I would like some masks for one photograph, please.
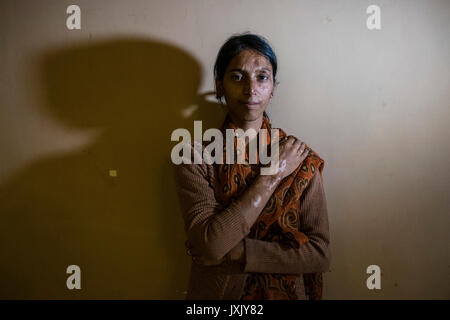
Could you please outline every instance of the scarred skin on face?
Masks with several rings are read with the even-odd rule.
[[[219,95],[224,95],[230,115],[234,123],[239,127],[245,130],[251,128],[258,130],[262,123],[262,115],[269,104],[274,89],[273,72],[272,66],[269,60],[258,52],[251,50],[243,50],[231,60],[225,72],[223,80],[216,80]]]

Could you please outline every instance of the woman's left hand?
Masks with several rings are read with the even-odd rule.
[[[185,245],[187,249],[187,254],[192,257],[193,262],[206,266],[212,266],[219,265],[226,261],[227,259],[227,255],[225,255],[222,259],[218,260],[209,260],[200,255],[199,253],[195,251],[188,241],[187,242],[186,240]]]

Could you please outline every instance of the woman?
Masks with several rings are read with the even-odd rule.
[[[175,166],[175,178],[187,236],[186,247],[193,260],[186,299],[240,299],[244,300],[285,299],[322,299],[322,272],[328,271],[330,257],[327,209],[321,173],[325,162],[302,141],[280,130],[279,157],[280,166],[275,175],[260,175],[260,164],[183,164]],[[214,69],[217,98],[225,101],[229,112],[221,130],[230,129],[267,129],[270,134],[271,125],[265,111],[273,95],[276,82],[277,60],[273,50],[261,36],[245,34],[232,37],[223,45],[218,54]],[[248,162],[248,151],[245,155]]]

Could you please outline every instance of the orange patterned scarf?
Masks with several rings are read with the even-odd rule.
[[[321,173],[324,167],[324,160],[311,149],[307,157],[293,173],[281,181],[252,227],[247,237],[264,241],[279,242],[283,248],[296,248],[308,242],[308,237],[300,231],[299,220],[300,197],[318,168]],[[291,274],[250,273],[247,279],[242,300],[277,300],[298,299],[295,288],[295,282],[297,275]],[[249,164],[247,150],[245,154],[245,164],[225,164],[225,149],[223,164],[215,164],[221,189],[219,201],[227,207],[232,199],[239,197],[259,174],[259,164]],[[303,274],[305,286],[305,292],[310,299],[315,300],[322,298],[322,273]],[[268,118],[264,117],[261,129],[267,129],[268,146],[270,151],[270,141],[271,125]],[[237,129],[228,115],[222,127],[225,138],[225,129]],[[279,136],[280,140],[286,137],[286,133],[279,128]],[[237,139],[235,139],[235,150],[237,150]]]

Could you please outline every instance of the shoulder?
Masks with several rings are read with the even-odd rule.
[[[295,136],[291,135],[286,135],[286,138],[291,137],[292,137],[305,143],[305,148],[309,149],[309,153],[305,159],[301,164],[302,170],[305,172],[310,172],[311,174],[311,178],[318,172],[322,173],[325,163],[324,159],[318,153],[315,148],[314,148],[304,140]]]
[[[323,180],[322,173],[324,168],[325,162],[323,158],[319,154],[312,146],[305,141],[294,136],[293,137],[305,143],[305,147],[309,149],[308,155],[302,162],[299,166],[298,173],[301,178],[300,180],[304,183],[308,193],[313,193],[320,192],[321,189],[323,189]]]
[[[325,163],[324,159],[320,156],[316,149],[312,147],[306,142],[305,141],[306,146],[304,147],[309,149],[309,151],[307,156],[305,159],[302,164],[302,170],[305,171],[309,171],[313,177],[317,174],[321,174],[323,171]]]
[[[189,150],[190,154],[183,154],[181,157],[181,163],[175,164],[172,158],[172,164],[175,177],[177,183],[190,182],[199,182],[199,180],[206,180],[210,183],[214,176],[215,171],[213,165],[207,164],[204,160],[202,156],[205,145],[195,141],[186,146],[186,150]],[[197,156],[200,161],[194,161]]]

